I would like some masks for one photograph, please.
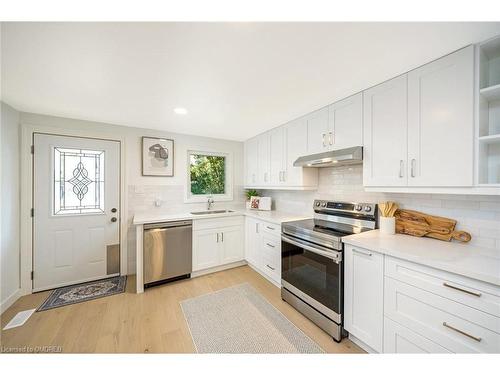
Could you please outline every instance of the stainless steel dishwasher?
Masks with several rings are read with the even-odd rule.
[[[144,225],[143,249],[144,249],[143,265],[144,269],[144,282],[145,286],[150,286],[162,281],[171,281],[190,277],[192,270],[192,221],[177,221],[171,222],[148,224]]]

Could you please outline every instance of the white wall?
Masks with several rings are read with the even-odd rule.
[[[398,202],[403,208],[412,209],[435,215],[448,217],[458,221],[457,229],[469,231],[472,235],[472,244],[479,246],[500,250],[500,196],[454,195],[432,194],[372,193],[365,192],[362,183],[362,165],[319,169],[319,187],[317,191],[309,192],[289,191],[263,191],[261,195],[272,196],[276,209],[294,213],[313,213],[312,204],[314,199],[323,199],[345,201],[376,203],[383,201],[390,200]]]
[[[165,212],[183,212],[204,208],[204,203],[184,203],[187,175],[187,150],[205,150],[218,151],[232,154],[234,170],[233,175],[233,200],[226,202],[216,202],[215,207],[231,207],[244,204],[243,186],[243,143],[210,138],[115,125],[28,113],[20,113],[21,126],[26,125],[46,126],[59,129],[91,132],[95,136],[109,137],[114,136],[120,136],[125,138],[126,193],[128,210],[127,214],[128,226],[127,240],[128,248],[128,267],[129,273],[135,273],[135,231],[131,223],[134,214],[139,211],[154,210]],[[173,139],[175,156],[174,177],[145,177],[141,175],[141,136],[163,137]],[[154,202],[157,198],[162,201],[161,207],[155,207]]]
[[[7,308],[16,300],[18,292],[20,288],[20,269],[19,265],[20,257],[20,238],[19,233],[20,229],[20,177],[19,173],[20,167],[19,112],[1,101],[0,151],[1,159],[0,207],[1,215],[0,221],[1,233],[1,249],[0,253],[1,273],[1,289],[0,287],[1,313]]]

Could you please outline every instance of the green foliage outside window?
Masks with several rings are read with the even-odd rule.
[[[223,156],[215,156],[199,154],[190,154],[190,169],[191,191],[192,195],[200,195],[221,194],[225,194],[225,164],[226,158]]]

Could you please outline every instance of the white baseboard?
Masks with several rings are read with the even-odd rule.
[[[245,265],[248,263],[244,260],[240,261],[239,261],[232,263],[214,267],[208,269],[196,271],[192,272],[191,275],[192,278],[208,274],[225,270]]]
[[[21,289],[17,289],[16,291],[2,301],[1,300],[0,307],[0,313],[2,314],[20,298],[22,294]]]
[[[354,343],[367,352],[371,354],[378,354],[378,352],[362,341],[356,337],[349,333],[349,339]]]

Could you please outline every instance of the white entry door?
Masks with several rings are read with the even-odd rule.
[[[34,201],[33,282],[33,291],[39,291],[107,277],[119,274],[120,182],[120,142],[83,138],[59,136],[43,134],[34,134],[34,164],[33,197]]]

